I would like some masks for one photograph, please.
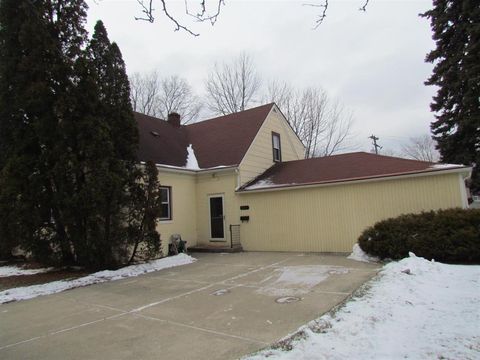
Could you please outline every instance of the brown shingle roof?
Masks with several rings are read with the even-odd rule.
[[[185,166],[187,157],[187,146],[191,143],[200,168],[209,168],[219,166],[234,166],[239,164],[274,104],[272,103],[237,113],[219,117],[204,121],[176,128],[165,121],[138,113],[134,113],[139,127],[140,139],[138,157],[140,161],[154,161],[155,163],[181,167]],[[151,135],[153,130],[158,136]]]
[[[362,152],[356,152],[325,157],[315,158],[277,163],[255,179],[243,186],[240,190],[244,191],[269,188],[284,187],[340,182],[408,174],[444,170],[446,168],[434,167],[435,163],[391,157]],[[459,164],[458,167],[453,166],[450,168],[464,168]]]
[[[139,148],[137,154],[139,161],[152,161],[157,164],[163,164],[173,166],[184,166],[186,163],[188,141],[184,127],[175,127],[171,125],[166,121],[139,113],[134,113],[138,125],[139,133]]]

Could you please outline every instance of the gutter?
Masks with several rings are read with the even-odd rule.
[[[200,174],[205,174],[221,172],[228,172],[236,169],[237,167],[236,165],[228,166],[223,166],[201,169],[190,169],[179,167],[167,165],[159,164],[155,164],[158,170],[165,172],[178,173],[193,175]]]
[[[457,168],[435,169],[405,173],[401,173],[386,175],[380,175],[371,177],[336,180],[298,184],[280,184],[262,188],[252,189],[240,189],[235,192],[241,195],[242,194],[289,190],[301,189],[317,187],[338,186],[348,184],[353,184],[400,179],[429,176],[433,176],[439,174],[455,174],[453,173],[463,174],[464,179],[471,176],[472,167],[459,167]]]

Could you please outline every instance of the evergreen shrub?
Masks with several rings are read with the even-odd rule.
[[[407,214],[381,221],[366,229],[359,238],[358,243],[362,250],[371,255],[384,259],[389,258],[395,260],[407,257],[409,252],[427,259],[450,263],[480,263],[480,209],[449,209],[444,210],[425,212],[418,214]]]

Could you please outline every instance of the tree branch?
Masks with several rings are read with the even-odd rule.
[[[317,4],[307,3],[302,5],[305,6],[309,6],[314,7],[323,8],[323,9],[322,13],[318,16],[318,18],[315,22],[314,30],[315,29],[317,29],[323,22],[326,17],[326,15],[329,4],[328,0],[323,0],[325,1],[321,4]]]
[[[364,4],[359,9],[360,11],[364,11],[365,12],[367,7],[369,3],[369,0],[365,0]]]

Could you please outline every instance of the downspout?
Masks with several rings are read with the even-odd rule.
[[[237,174],[236,179],[236,186],[235,191],[239,189],[240,185],[240,172],[238,167],[236,168],[235,169],[235,173]]]

